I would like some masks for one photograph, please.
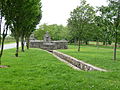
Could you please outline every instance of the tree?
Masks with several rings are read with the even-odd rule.
[[[11,31],[13,36],[14,36],[15,39],[17,44],[16,48],[16,52],[15,56],[18,57],[19,45],[19,39],[21,36],[22,44],[22,49],[23,47],[23,40],[27,33],[28,35],[26,36],[30,36],[32,30],[31,29],[35,28],[36,25],[41,18],[40,19],[36,18],[41,15],[41,8],[40,4],[41,6],[40,0],[16,0],[18,1],[14,0],[7,0],[7,2],[6,6],[9,7],[9,12],[5,12],[6,21],[10,21],[11,23],[9,25]]]
[[[94,33],[94,38],[97,42],[98,44],[99,41],[103,42],[103,45],[111,44],[112,42],[112,36],[111,32],[109,28],[110,23],[111,24],[109,20],[107,20],[106,15],[105,13],[102,13],[101,8],[98,9],[99,13],[99,16],[95,16],[94,22],[95,24],[96,29]],[[104,6],[101,7],[104,8]]]
[[[8,10],[6,6],[6,0],[2,0],[1,2],[0,0],[0,8],[1,6],[0,11],[0,65],[1,63],[1,58],[3,53],[4,43],[5,39],[7,35],[8,29],[8,24],[11,22],[7,21],[6,20],[3,31],[1,31],[2,18],[5,16],[5,12],[4,14],[5,11],[8,12]],[[2,32],[3,32],[3,33],[2,34]]]
[[[101,15],[103,16],[104,15],[103,19],[104,17],[105,21],[106,19],[108,23],[104,22],[107,23],[105,25],[112,34],[114,41],[115,45],[114,46],[114,52],[113,59],[116,60],[116,52],[118,41],[119,34],[120,30],[119,32],[120,24],[120,1],[118,0],[109,0],[109,5],[105,7],[102,6],[100,10],[102,13]]]
[[[2,40],[1,34],[1,30],[2,18],[2,2],[0,0],[0,50],[1,48],[1,38]],[[1,56],[3,55],[0,55],[0,65],[1,63]]]
[[[29,44],[29,38],[32,32],[35,30],[36,26],[40,21],[42,16],[41,11],[42,13],[41,8],[41,4],[40,0],[35,0],[31,2],[30,0],[28,1],[26,0],[26,2],[23,9],[23,14],[24,14],[22,19],[24,19],[21,21],[25,23],[22,23],[21,39],[22,52],[23,51],[24,53],[24,41],[26,36],[27,42],[27,48],[29,48],[28,42]]]
[[[26,45],[28,50],[29,48],[29,38],[33,31],[35,31],[36,26],[40,21],[42,16],[41,11],[41,6],[40,9],[39,7],[40,11],[36,17],[34,18],[34,22],[29,26],[28,30],[29,31],[25,33],[26,43],[27,41]]]
[[[54,24],[50,25],[44,24],[42,25],[40,25],[39,29],[37,29],[34,33],[36,38],[40,40],[44,40],[43,39],[44,34],[48,31],[50,33],[52,40],[56,40],[67,39],[67,27],[60,25]]]
[[[10,7],[8,8],[8,12],[5,11],[5,13],[6,21],[10,21],[11,23],[9,25],[11,31],[15,39],[17,44],[16,48],[16,52],[15,56],[18,57],[19,45],[19,40],[21,33],[22,28],[21,30],[22,24],[21,26],[22,21],[20,20],[22,20],[23,10],[22,9],[24,5],[24,1],[19,0],[15,1],[17,0],[7,0],[6,5],[6,7]]]
[[[1,44],[1,30],[2,18],[2,2],[0,0],[0,46]]]
[[[95,13],[94,8],[88,4],[87,4],[85,0],[82,0],[81,3],[81,5],[77,7],[77,8],[72,11],[74,12],[71,12],[70,16],[71,16],[68,20],[68,24],[69,30],[72,30],[70,31],[74,33],[70,33],[74,35],[72,36],[75,36],[78,40],[78,51],[80,51],[80,42],[86,38],[84,36],[86,35],[87,37],[87,34],[89,31],[90,30],[86,31],[87,30],[86,27],[88,27],[93,21],[93,20]]]

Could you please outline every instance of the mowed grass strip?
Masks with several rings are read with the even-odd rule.
[[[57,59],[52,55],[46,52],[39,49],[34,49],[26,50],[26,52],[24,53],[20,52],[20,55],[17,59],[14,55],[15,49],[11,49],[9,50],[5,50],[4,55],[2,59],[2,65],[10,65],[10,67],[8,68],[0,68],[0,90],[119,90],[120,88],[120,74],[117,72],[106,72],[92,71],[88,72],[84,71],[78,71],[73,69]]]

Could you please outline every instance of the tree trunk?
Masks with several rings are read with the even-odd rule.
[[[3,52],[4,46],[4,42],[7,35],[8,28],[8,24],[6,28],[4,24],[4,26],[3,35],[2,33],[3,38],[0,36],[2,39],[1,38],[1,43],[0,48],[1,46],[0,57],[0,65],[1,63],[1,59]]]
[[[117,43],[115,41],[114,51],[114,55],[113,59],[116,60],[116,55]]]
[[[119,30],[119,26],[120,22],[119,24],[120,16],[120,10],[119,8],[118,10],[118,14],[116,15],[118,15],[116,19],[117,20],[115,24],[116,31],[115,34],[115,40],[114,53],[114,58],[112,59],[116,60],[116,56],[117,44],[117,34],[118,36],[117,30]],[[120,6],[118,7],[120,8]],[[119,2],[120,4],[120,1]]]
[[[1,31],[2,19],[2,11],[0,9],[0,46],[1,44]],[[2,6],[3,8],[3,5]]]
[[[78,53],[80,50],[80,40],[78,40]]]
[[[114,51],[113,60],[116,60],[116,56],[117,44],[117,33],[116,31],[115,40]]]
[[[103,41],[103,45],[105,45],[105,41]]]
[[[77,43],[77,39],[75,37],[74,41],[74,45],[75,47]]]
[[[29,48],[29,42],[30,44],[29,38],[26,38],[26,46],[28,50]]]
[[[21,40],[22,52],[24,52],[24,37],[22,35]]]
[[[0,58],[2,57],[4,46],[5,37],[4,36],[1,43],[1,47]],[[0,60],[0,66],[1,64],[1,58]]]
[[[96,45],[98,48],[99,46],[99,40],[97,40]]]
[[[1,28],[2,20],[1,19],[3,18],[0,18],[0,46],[1,44]]]
[[[19,47],[19,38],[17,38],[16,41],[16,52],[15,56],[18,57]]]
[[[105,43],[106,47],[108,44],[108,40],[106,40]]]
[[[2,41],[1,34],[1,30],[2,18],[2,14],[1,16],[2,12],[0,10],[0,16],[1,14],[0,19],[0,50],[1,48],[1,39]],[[0,55],[0,65],[1,63],[1,56],[3,55]]]
[[[110,46],[112,43],[112,41],[109,40],[108,43]]]
[[[88,45],[90,43],[87,41],[85,41],[85,44]]]

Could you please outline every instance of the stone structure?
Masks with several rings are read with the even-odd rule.
[[[64,60],[73,65],[82,70],[87,71],[101,71],[105,72],[108,71],[94,66],[90,64],[84,62],[80,60],[78,60],[75,58],[68,55],[62,53],[55,50],[53,50],[53,54]]]
[[[35,40],[35,39],[33,32],[30,36],[30,40]]]
[[[50,36],[48,32],[46,32],[46,34],[44,36],[44,40],[31,40],[30,38],[30,47],[33,48],[39,48],[47,50],[51,50],[62,49],[67,49],[68,48],[67,44],[69,43],[65,40],[53,41],[52,41]]]
[[[51,38],[48,32],[48,30],[44,36],[44,42],[50,43],[51,42]]]

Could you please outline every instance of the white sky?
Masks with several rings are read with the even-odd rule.
[[[42,9],[43,13],[42,14],[42,18],[40,22],[40,24],[45,24],[43,23],[52,24],[58,24],[67,25],[67,20],[70,16],[70,12],[80,4],[80,0],[41,0],[42,2]],[[107,4],[106,0],[87,0],[87,2],[91,5],[95,7],[96,6],[107,5]],[[2,29],[3,29],[4,21],[3,19]],[[38,26],[37,27],[38,29]]]
[[[80,0],[42,0],[42,9],[43,13],[42,14],[42,18],[40,24],[46,23],[49,24],[60,24],[65,25],[67,24],[67,20],[70,16],[70,12],[80,4]],[[96,6],[107,5],[107,4],[106,0],[87,0],[87,4],[88,3],[93,6],[95,7]]]

